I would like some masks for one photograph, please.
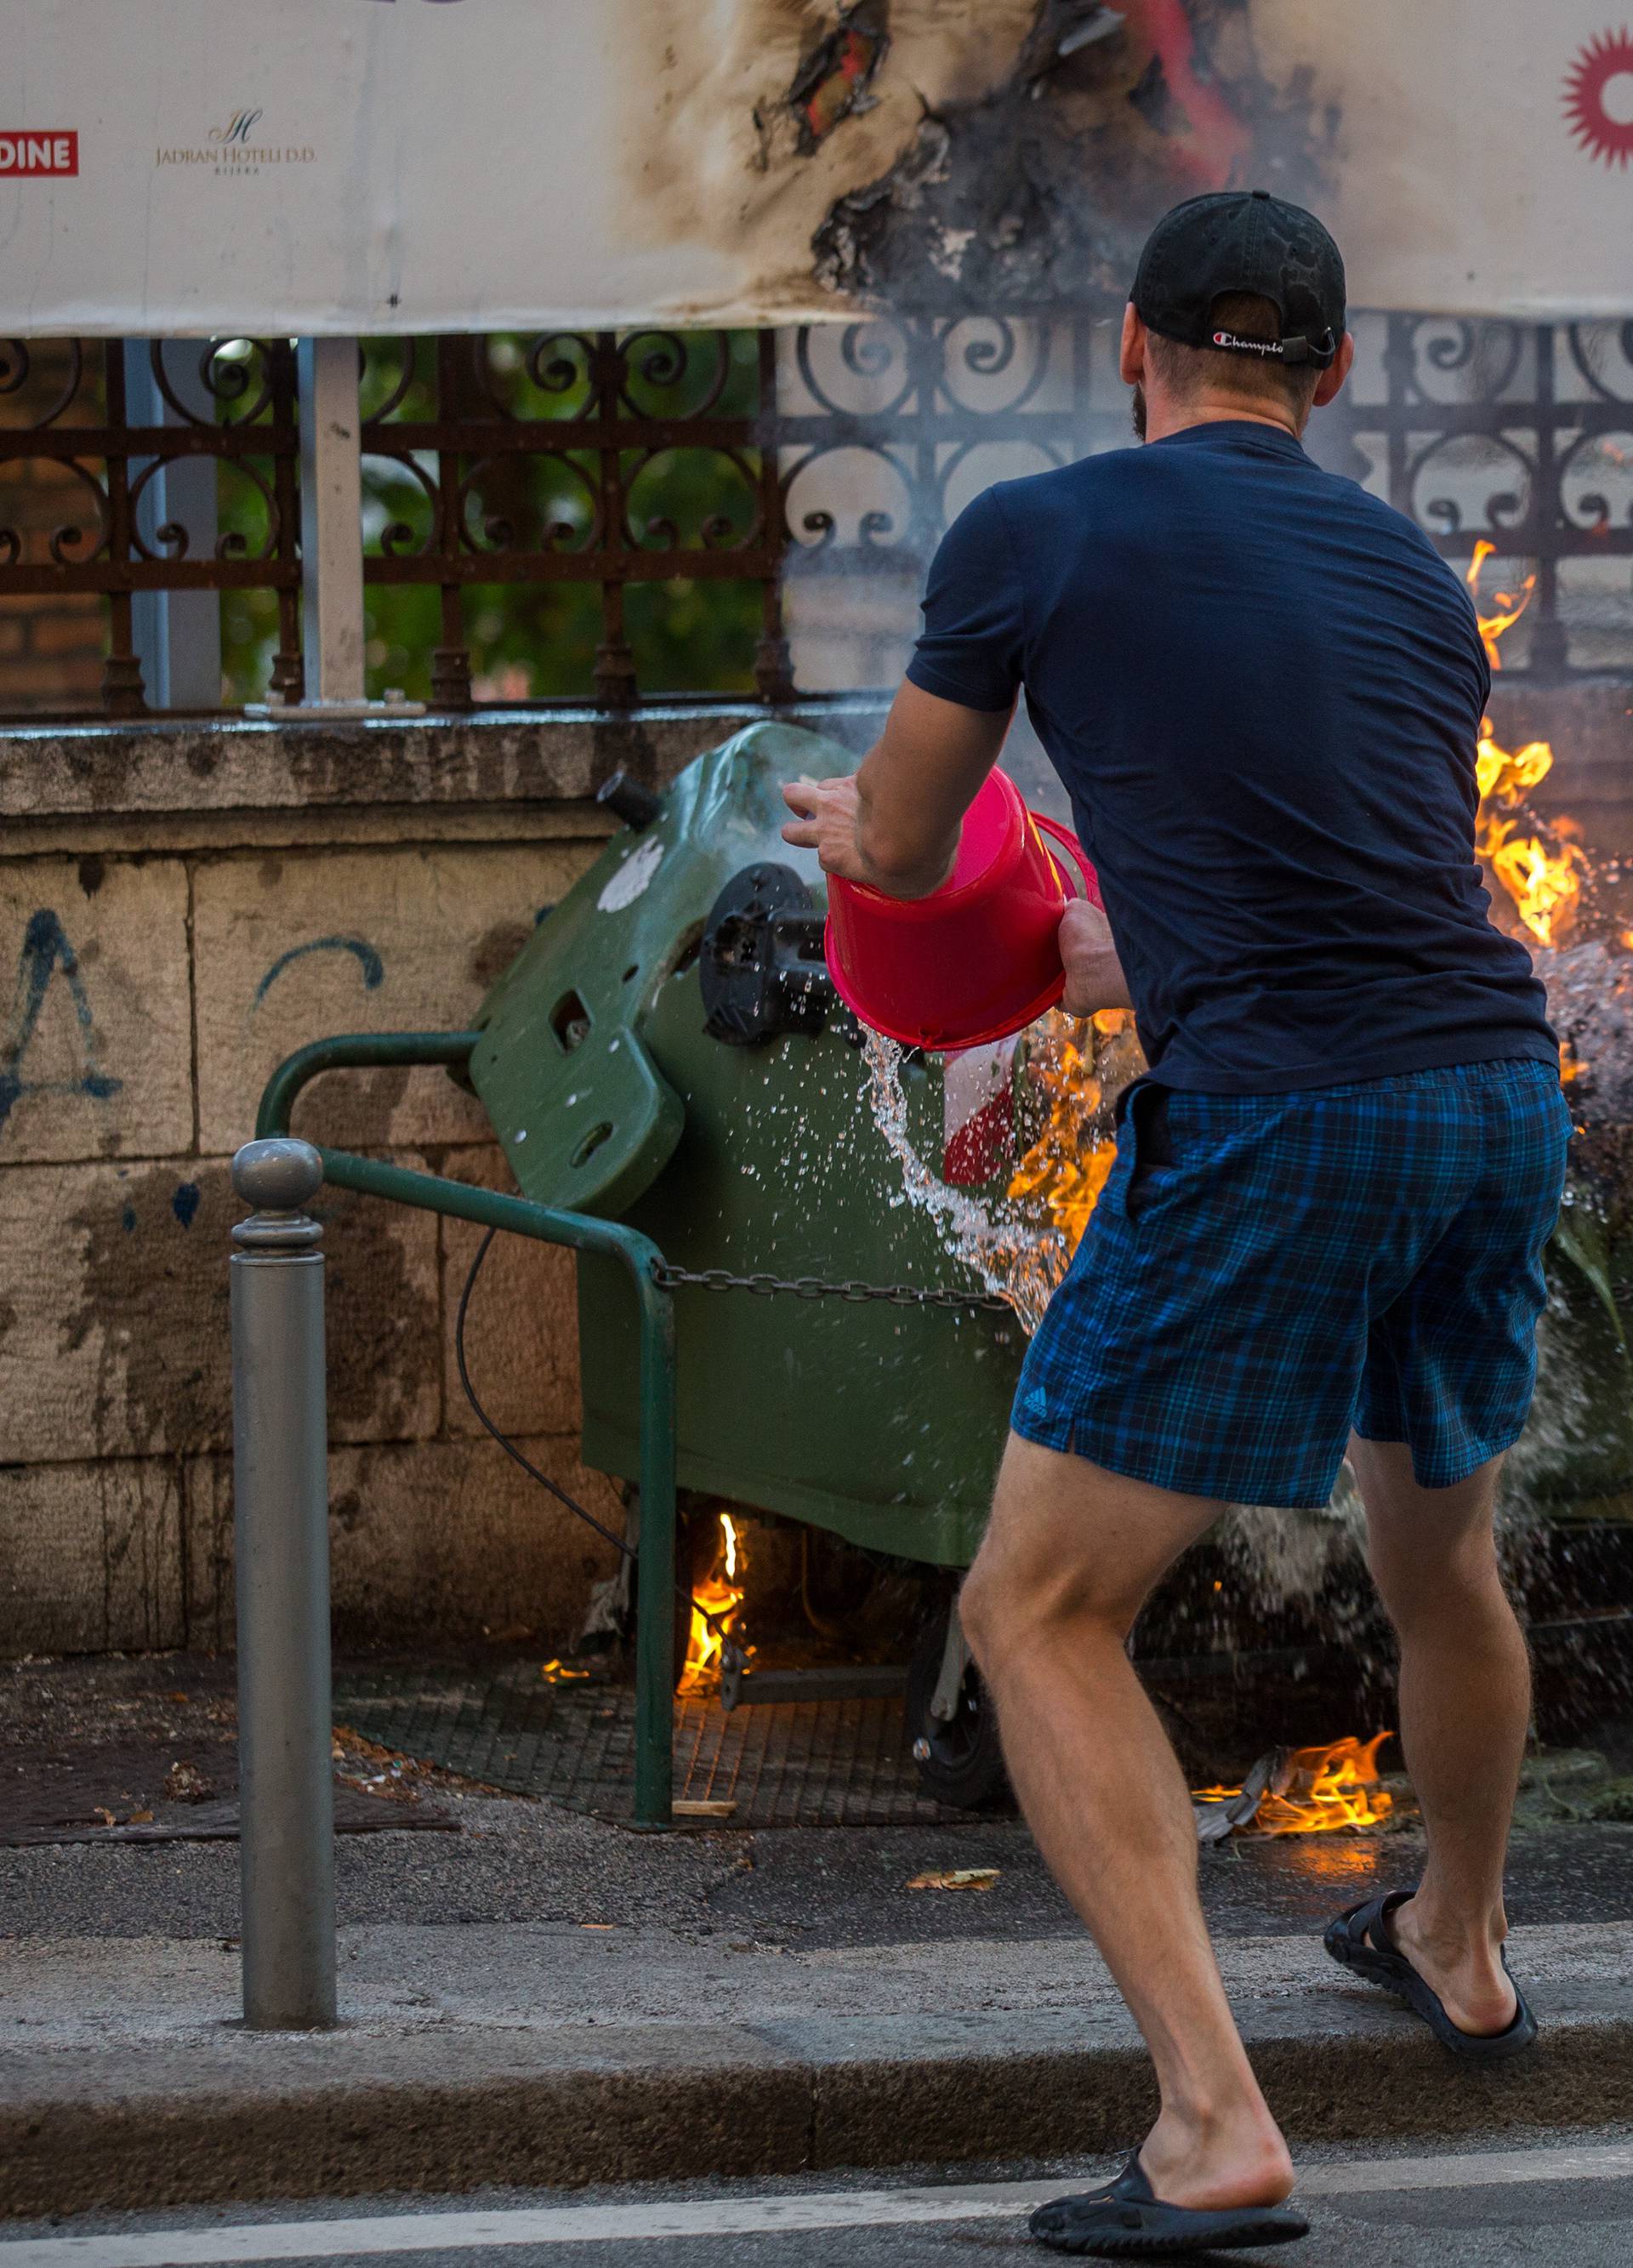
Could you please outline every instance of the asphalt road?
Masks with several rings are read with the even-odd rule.
[[[459,2268],[592,2268],[617,2260],[621,2268],[973,2268],[1048,2257],[1025,2234],[1025,2214],[1039,2199],[1087,2183],[1107,2170],[1100,2161],[1068,2168],[931,2171],[894,2187],[835,2174],[788,2182],[493,2197],[430,2198],[110,2218],[9,2227],[0,2244],[0,2268],[222,2268],[230,2264],[314,2259],[328,2268],[380,2268],[392,2261]],[[1549,2268],[1619,2268],[1633,2256],[1633,2134],[1603,2132],[1475,2149],[1422,2145],[1309,2155],[1300,2170],[1312,2235],[1293,2249],[1232,2257],[1295,2262],[1317,2268],[1473,2268],[1522,2261]]]

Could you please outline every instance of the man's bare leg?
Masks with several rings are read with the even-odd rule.
[[[1293,2185],[1290,2158],[1249,2066],[1225,1993],[1201,1911],[1193,1809],[1176,1759],[1123,1649],[1128,1631],[1152,1584],[1218,1514],[1216,1504],[1139,1484],[1011,1435],[998,1482],[991,1525],[960,1597],[964,1629],[994,1698],[1012,1783],[1041,1852],[1094,1938],[1149,2046],[1161,2090],[1162,2111],[1140,2157],[1158,2197],[1178,2205],[1219,2209],[1281,2201]]]
[[[1365,1504],[1372,1571],[1401,1643],[1400,1728],[1409,1771],[1424,1821],[1429,1853],[1421,1885],[1410,1904],[1395,1911],[1390,1925],[1399,1948],[1438,1994],[1453,2024],[1473,2034],[1495,2034],[1509,2028],[1517,2003],[1500,1959],[1506,1929],[1502,1875],[1512,1808],[1530,1721],[1530,1675],[1526,1643],[1501,1580],[1492,1531],[1500,1457],[1454,1487],[1429,1491],[1415,1481],[1406,1445],[1354,1439],[1350,1457]]]

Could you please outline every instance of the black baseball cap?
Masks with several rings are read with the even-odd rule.
[[[1277,359],[1286,365],[1330,366],[1345,330],[1346,283],[1342,258],[1330,233],[1311,212],[1262,190],[1206,193],[1180,203],[1158,222],[1141,254],[1131,295],[1136,310],[1150,329],[1180,343]],[[1216,298],[1226,293],[1252,293],[1271,301],[1281,313],[1281,341],[1250,340],[1216,326],[1211,313]]]

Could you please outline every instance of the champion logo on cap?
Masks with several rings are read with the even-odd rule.
[[[1254,353],[1264,357],[1281,358],[1284,355],[1284,347],[1280,342],[1244,337],[1226,330],[1217,330],[1212,334],[1212,343],[1217,347],[1232,350]]]
[[[1330,365],[1335,357],[1337,342],[1330,328],[1320,342],[1313,344],[1306,338],[1297,335],[1279,342],[1243,336],[1221,328],[1211,334],[1211,344],[1222,350],[1282,360],[1286,366],[1294,367],[1312,363],[1321,368]]]

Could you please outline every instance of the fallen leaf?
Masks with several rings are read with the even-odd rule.
[[[118,1823],[114,1813],[104,1807],[99,1806],[93,1808],[93,1816],[101,1823],[111,1828]]]
[[[209,1800],[215,1793],[213,1786],[197,1766],[184,1759],[173,1761],[167,1771],[163,1784],[163,1793],[172,1801],[198,1802]]]
[[[911,1878],[906,1886],[910,1889],[970,1890],[984,1892],[992,1889],[999,1878],[1001,1870],[996,1867],[982,1867],[926,1872]]]
[[[613,1932],[618,1926],[599,1923],[585,1923],[578,1925],[581,1930],[593,1932]]]
[[[417,1804],[420,1800],[418,1791],[401,1780],[381,1776],[368,1778],[342,1771],[335,1775],[336,1785],[349,1788],[362,1795],[404,1804]]]
[[[129,1825],[152,1823],[154,1815],[151,1808],[142,1808],[131,1812],[125,1823]]]

